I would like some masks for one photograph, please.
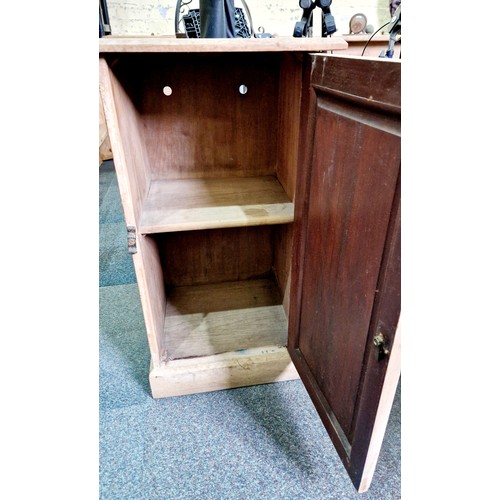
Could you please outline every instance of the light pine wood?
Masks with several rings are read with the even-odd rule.
[[[103,161],[108,160],[112,158],[112,151],[105,119],[104,112],[101,95],[99,93],[99,165],[101,165]]]
[[[149,188],[150,176],[150,170],[148,160],[143,147],[144,142],[140,122],[140,118],[130,95],[123,86],[121,81],[109,67],[106,61],[101,57],[100,62],[100,81],[99,86],[111,145],[114,155],[114,160],[126,224],[136,226],[142,209],[143,201]]]
[[[289,223],[293,221],[293,205],[276,178],[271,176],[245,178],[158,180],[152,182],[144,207],[139,230],[144,234],[202,229],[238,227]]]
[[[149,378],[153,397],[158,398],[185,395],[239,387],[298,379],[298,374],[285,347],[278,347],[271,345],[240,351],[235,351],[209,356],[168,361],[159,367],[151,367]]]
[[[247,280],[217,284],[175,288],[168,297],[165,325],[165,344],[168,350],[168,359],[207,356],[224,352],[253,348],[265,345],[285,346],[287,342],[287,320],[281,302],[280,294],[273,280]]]
[[[154,36],[148,37],[119,37],[107,36],[99,40],[99,53],[108,52],[188,52],[192,53],[237,52],[257,52],[320,51],[347,50],[348,44],[340,37],[315,37],[307,38],[281,37],[262,39],[253,38],[247,39],[183,39],[171,37]]]
[[[99,87],[110,140],[114,155],[114,160],[125,219],[123,230],[125,236],[126,226],[137,227],[137,219],[142,207],[142,201],[149,185],[148,173],[149,169],[142,155],[141,139],[135,111],[127,94],[109,68],[106,61],[100,58]],[[163,328],[166,303],[163,278],[157,245],[151,240],[137,234],[137,253],[132,256],[144,318],[151,357],[153,366],[159,366],[163,350]]]
[[[292,255],[291,250],[293,234],[293,224],[275,226],[273,233],[273,247],[274,251],[273,258],[273,271],[281,294],[284,310],[287,317],[289,313],[290,293],[291,263]]]
[[[100,58],[99,63],[99,87],[108,133],[114,153],[114,164],[117,176],[125,219],[128,225],[135,225],[136,216],[139,210],[135,208],[134,203],[137,198],[135,191],[136,188],[130,178],[135,177],[133,170],[129,164],[128,155],[128,151],[122,139],[122,130],[120,130],[117,114],[117,103],[113,92],[112,83],[113,78],[108,65],[104,58]],[[120,110],[120,114],[127,112],[124,110]],[[128,108],[125,103],[124,108]]]
[[[109,160],[113,158],[112,153],[110,141],[108,136],[107,134],[101,143],[100,142],[99,149],[99,165],[101,165],[105,160]]]
[[[157,245],[150,237],[146,237],[141,235],[137,235],[137,252],[132,256],[137,280],[138,289],[142,307],[151,357],[154,366],[159,366],[165,355],[166,349],[163,332],[166,305],[165,286],[162,272],[161,261]]]

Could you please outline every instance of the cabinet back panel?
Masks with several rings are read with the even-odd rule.
[[[265,278],[271,275],[273,254],[272,241],[272,228],[269,226],[191,231],[159,234],[155,236],[158,242],[166,284],[172,286],[182,286],[242,280],[253,278]]]
[[[278,96],[280,65],[280,57],[274,54],[228,54],[142,54],[139,59],[133,54],[122,55],[121,64],[129,67],[128,76],[135,78],[137,92],[134,97],[136,107],[142,120],[144,143],[149,159],[153,179],[267,175],[275,173],[277,157],[278,113]],[[246,86],[246,93],[240,93],[240,85]]]

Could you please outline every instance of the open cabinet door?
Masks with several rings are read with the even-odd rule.
[[[301,106],[302,123],[296,198],[288,349],[295,365],[338,452],[356,488],[361,492],[367,490],[372,478],[400,374],[400,346],[398,325],[400,312],[400,116],[400,61],[355,58],[331,55],[310,55],[308,60]]]

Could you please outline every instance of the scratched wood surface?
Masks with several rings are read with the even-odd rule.
[[[276,178],[271,176],[261,176],[263,177],[207,179],[157,180],[152,182],[143,210],[140,226],[141,233],[153,233],[215,228],[266,225],[293,222],[293,205]]]
[[[295,38],[291,36],[272,38],[251,38],[245,39],[241,38],[227,39],[184,39],[172,37],[121,37],[107,36],[99,40],[99,49],[100,53],[127,52],[188,52],[192,53],[239,52],[284,52],[305,51],[310,52],[338,50],[346,50],[348,45],[341,37],[315,38]]]
[[[298,374],[285,347],[279,347],[275,345],[269,345],[243,350],[221,353],[209,356],[171,360],[158,367],[152,367],[149,377],[153,398],[159,398],[199,393],[218,390],[291,380],[299,378]]]
[[[400,305],[397,282],[400,268],[397,233],[399,229],[398,207],[401,158],[400,141],[401,129],[400,78],[401,64],[394,61],[314,55],[310,59],[310,81],[305,83],[303,105],[307,118],[302,137],[306,145],[300,156],[302,164],[296,199],[296,222],[293,255],[294,262],[290,316],[289,348],[291,355],[328,432],[356,487],[360,486],[387,366],[387,359],[379,360],[372,340],[380,326],[390,346],[396,328]],[[388,311],[382,324],[375,320],[379,310]],[[362,488],[366,489],[370,481],[364,480]]]
[[[285,346],[287,337],[287,322],[281,302],[280,294],[273,280],[247,280],[234,282],[174,288],[168,296],[165,325],[165,343],[168,347],[168,359],[196,357],[269,345]]]

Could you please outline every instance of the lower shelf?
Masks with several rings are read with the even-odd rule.
[[[298,375],[286,349],[288,322],[283,309],[281,296],[274,280],[260,279],[204,285],[177,287],[169,294],[165,322],[165,344],[167,348],[167,358],[163,365],[151,370],[150,381],[154,397],[164,397],[189,394],[286,380],[297,379]]]
[[[274,281],[267,279],[238,281],[204,285],[177,287],[169,294],[165,322],[165,343],[169,360],[193,357],[198,357],[268,345],[285,346],[287,341],[287,319],[282,306],[281,296]]]

